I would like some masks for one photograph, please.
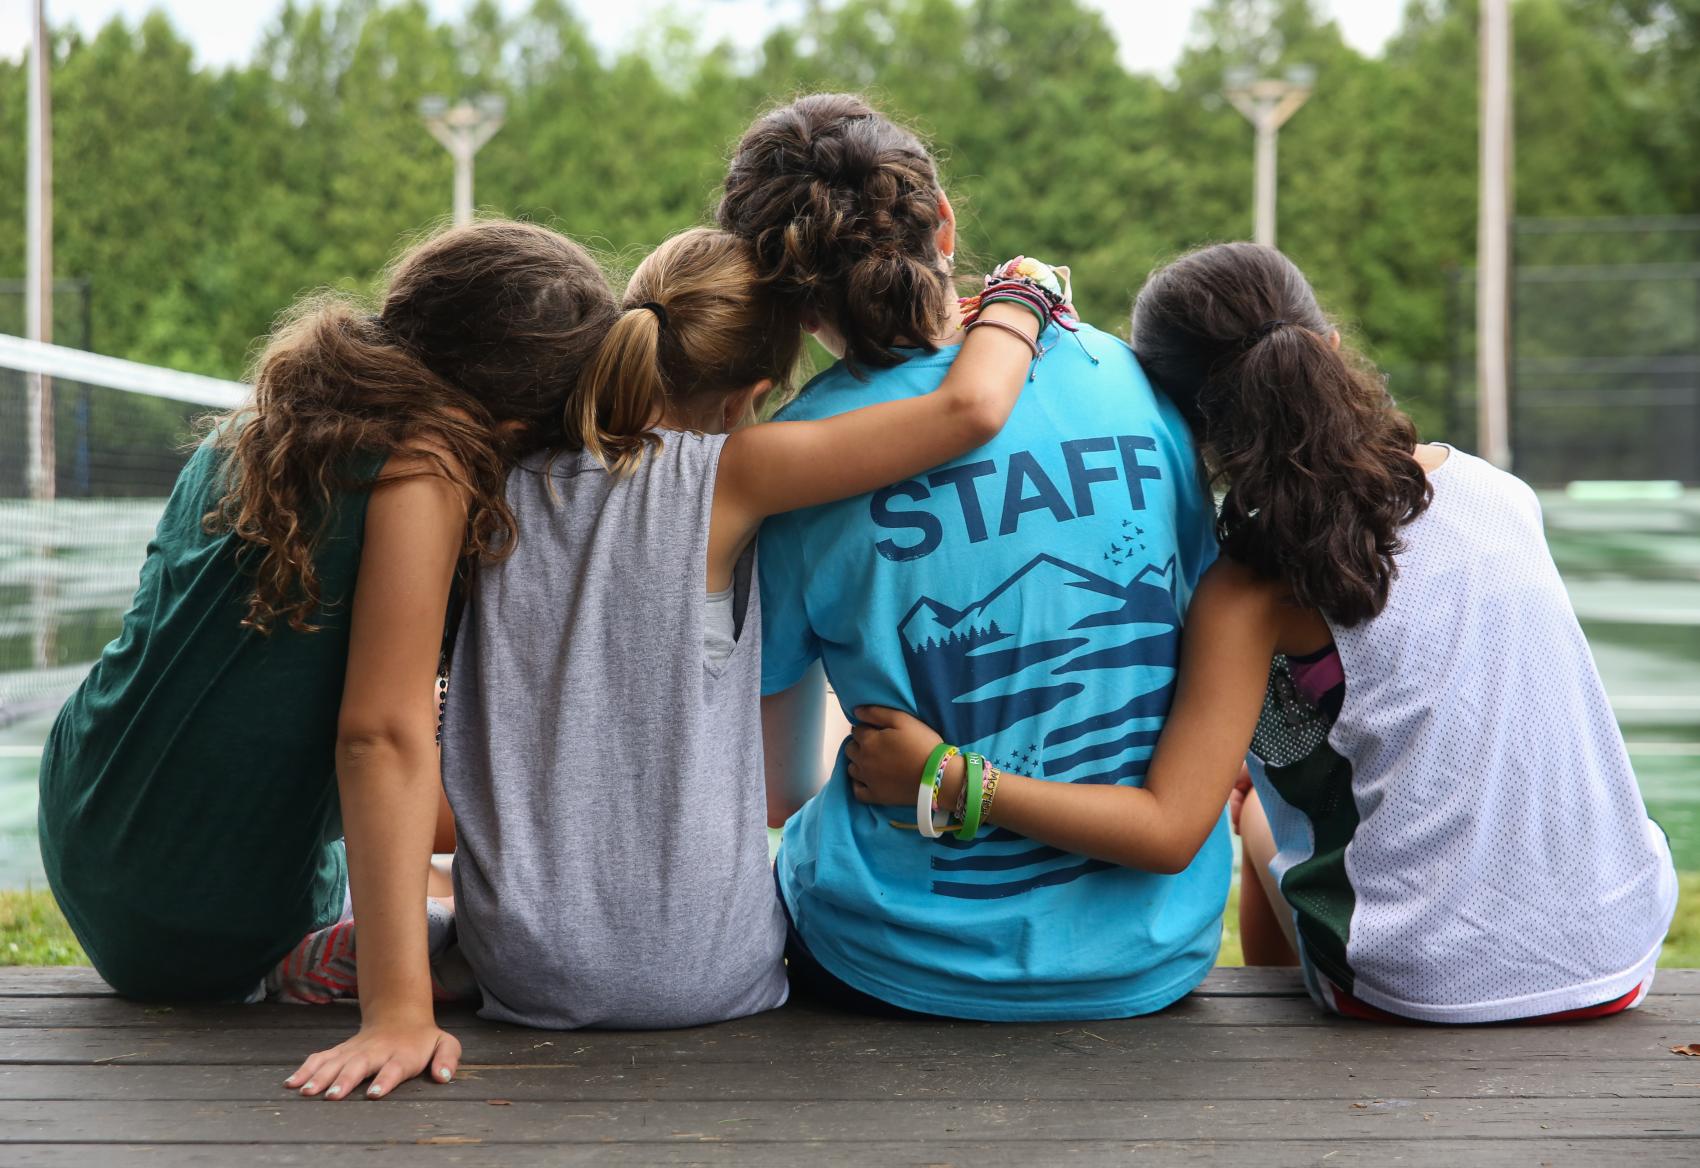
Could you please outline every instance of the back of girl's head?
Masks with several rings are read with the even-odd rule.
[[[588,451],[612,471],[624,474],[636,468],[645,450],[659,442],[653,430],[664,414],[690,418],[723,405],[727,396],[767,380],[784,383],[798,362],[802,341],[797,310],[757,280],[750,244],[727,232],[697,227],[670,238],[641,262],[633,274],[619,306],[619,316],[583,372],[566,411],[566,446]]]
[[[1134,304],[1132,340],[1143,368],[1192,424],[1212,470],[1228,489],[1217,525],[1225,553],[1267,578],[1286,582],[1296,603],[1319,609],[1339,625],[1356,625],[1385,607],[1399,545],[1399,528],[1422,512],[1431,496],[1425,475],[1413,455],[1416,428],[1393,403],[1380,376],[1342,343],[1301,271],[1278,250],[1246,242],[1204,247],[1152,273]]]
[[[936,238],[942,222],[938,170],[920,138],[876,112],[864,99],[851,94],[808,95],[762,116],[749,128],[735,150],[717,213],[719,225],[753,243],[760,277],[778,294],[791,299],[844,337],[846,365],[854,372],[900,364],[899,342],[931,350],[934,337],[955,306],[955,292]]]
[[[506,470],[516,456],[559,438],[561,412],[571,387],[615,316],[612,292],[589,252],[554,231],[513,221],[487,221],[445,230],[405,252],[391,268],[379,314],[368,314],[344,296],[324,292],[300,302],[281,322],[253,366],[254,403],[218,432],[230,455],[227,492],[207,518],[209,530],[232,530],[258,550],[249,560],[256,579],[245,622],[266,631],[281,617],[296,629],[306,629],[320,601],[312,554],[319,524],[336,490],[364,486],[356,465],[371,466],[397,452],[421,453],[464,490],[469,504],[465,554],[497,554],[512,541],[513,521],[502,492]]]

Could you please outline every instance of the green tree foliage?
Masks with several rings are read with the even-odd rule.
[[[1411,0],[1401,30],[1377,58],[1356,52],[1315,0],[1214,0],[1171,78],[1128,74],[1101,14],[1078,0],[1035,6],[1016,0],[850,0],[813,4],[751,54],[701,42],[687,25],[663,22],[617,53],[598,52],[569,0],[538,0],[516,15],[487,0],[445,23],[421,0],[286,0],[250,63],[225,70],[198,65],[185,38],[160,15],[55,39],[56,243],[59,272],[93,279],[95,341],[103,351],[202,372],[237,376],[274,315],[302,291],[325,284],[367,288],[398,244],[439,222],[450,200],[451,162],[418,122],[422,96],[497,93],[508,99],[508,123],[478,158],[477,200],[484,209],[551,222],[599,248],[615,266],[709,212],[729,146],[756,110],[804,89],[856,88],[936,143],[972,256],[1029,252],[1073,265],[1083,315],[1121,332],[1132,295],[1153,264],[1197,244],[1250,232],[1251,130],[1220,94],[1224,70],[1240,63],[1276,71],[1301,62],[1317,70],[1316,95],[1281,134],[1280,238],[1333,309],[1392,373],[1395,388],[1434,430],[1449,342],[1449,274],[1472,263],[1475,240],[1477,11],[1473,0]],[[1700,212],[1700,0],[1517,0],[1517,210],[1532,216]],[[24,64],[0,64],[0,195],[0,215],[22,224]],[[21,231],[0,233],[0,276],[22,273]]]

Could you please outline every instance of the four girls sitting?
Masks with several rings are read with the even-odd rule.
[[[121,631],[59,716],[42,759],[41,842],[50,883],[91,960],[120,993],[151,999],[361,998],[360,1033],[306,1060],[289,1085],[334,1098],[454,1073],[460,1046],[434,1023],[447,958],[464,959],[486,1016],[546,1027],[695,1025],[773,1008],[797,991],[866,1011],[993,1019],[1119,1017],[1156,1010],[1191,990],[1213,962],[1230,874],[1223,809],[1247,760],[1242,898],[1250,958],[1299,963],[1319,1004],[1349,1016],[1466,1023],[1613,1013],[1644,998],[1676,898],[1670,852],[1646,808],[1526,486],[1461,451],[1423,443],[1278,251],[1239,243],[1203,249],[1153,273],[1133,306],[1132,349],[1073,320],[1064,273],[1027,260],[997,269],[978,301],[955,300],[955,216],[924,146],[857,98],[818,94],[763,116],[738,146],[716,228],[685,231],[649,255],[617,300],[587,252],[551,230],[495,220],[444,232],[401,257],[376,314],[324,297],[295,309],[255,365],[253,404],[217,424],[178,479]],[[811,793],[824,679],[819,661],[858,722],[830,780],[787,825],[774,879],[765,832],[768,810]],[[839,359],[772,422],[754,423],[796,367],[806,331]],[[452,890],[429,863],[454,850]]]

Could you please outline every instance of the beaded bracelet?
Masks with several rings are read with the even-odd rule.
[[[964,811],[959,825],[955,832],[956,838],[961,841],[972,841],[978,833],[982,817],[981,812],[984,799],[983,781],[988,764],[982,755],[971,752],[964,755],[965,763],[964,794]]]
[[[1000,302],[1019,304],[1034,313],[1039,323],[1041,336],[1048,325],[1054,323],[1074,336],[1082,352],[1094,366],[1102,363],[1086,346],[1081,336],[1078,315],[1072,303],[1072,288],[1065,269],[1059,269],[1027,257],[1017,256],[985,276],[985,287],[978,295],[961,299],[959,303],[965,328],[976,321],[987,305]],[[1041,346],[1034,360],[1043,357],[1048,350]]]
[[[1018,302],[1035,311],[1042,325],[1053,322],[1070,331],[1076,331],[1078,326],[1074,321],[1077,317],[1071,301],[1071,289],[1065,276],[1049,265],[1027,257],[1018,256],[999,267],[986,277],[984,289],[978,296],[965,298],[962,303],[965,319],[974,319],[987,303],[1003,300]]]

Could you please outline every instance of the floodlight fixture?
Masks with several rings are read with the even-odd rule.
[[[1235,66],[1224,73],[1224,95],[1253,124],[1255,131],[1254,240],[1269,246],[1275,245],[1276,165],[1276,142],[1279,129],[1306,101],[1315,86],[1316,70],[1303,64],[1289,67],[1283,78],[1261,77],[1249,66]]]
[[[419,111],[430,133],[449,151],[455,162],[454,219],[455,224],[470,223],[473,212],[473,165],[476,154],[500,128],[505,118],[506,100],[500,95],[486,94],[451,105],[446,97],[432,95],[421,98]]]

